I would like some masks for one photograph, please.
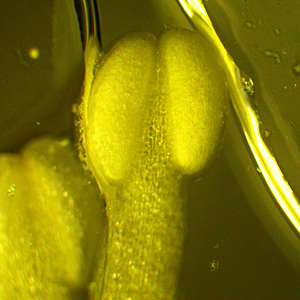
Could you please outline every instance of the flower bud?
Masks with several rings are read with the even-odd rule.
[[[112,183],[116,184],[128,179],[149,142],[146,132],[155,118],[160,118],[163,123],[163,129],[166,133],[165,143],[172,159],[174,167],[184,174],[190,175],[204,170],[217,150],[224,126],[226,113],[229,99],[226,84],[225,75],[219,63],[220,59],[214,48],[209,41],[197,33],[186,30],[173,29],[164,31],[158,39],[150,33],[134,33],[118,41],[101,61],[96,71],[89,91],[83,101],[82,110],[84,135],[87,157],[96,176],[102,184]]]
[[[149,33],[133,33],[119,40],[98,63],[97,44],[91,38],[86,57],[86,80],[83,101],[80,106],[81,120],[82,142],[88,167],[90,166],[105,197],[109,226],[104,275],[104,280],[96,278],[91,298],[96,300],[105,299],[174,299],[180,266],[185,228],[181,180],[183,175],[190,175],[204,171],[219,147],[222,136],[228,104],[228,97],[225,74],[221,66],[222,60],[211,41],[197,33],[185,30],[172,29],[164,32],[157,38]]]

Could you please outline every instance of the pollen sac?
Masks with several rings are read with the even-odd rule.
[[[142,34],[133,34],[119,41],[104,58],[100,64],[100,68],[96,71],[88,99],[84,99],[87,103],[86,119],[83,120],[85,128],[86,140],[85,144],[88,158],[93,166],[96,176],[104,177],[104,181],[114,181],[118,182],[127,176],[137,155],[142,151],[142,140],[145,121],[148,119],[151,106],[154,87],[156,85],[155,81],[156,65],[156,38],[150,34],[144,33]]]
[[[133,33],[119,40],[100,61],[97,66],[91,86],[86,86],[82,105],[83,137],[87,159],[100,182],[105,184],[109,183],[118,184],[129,178],[133,169],[137,167],[139,158],[145,151],[145,146],[149,141],[149,135],[144,133],[160,118],[162,133],[173,164],[173,168],[184,174],[190,175],[203,171],[211,160],[218,147],[224,126],[226,113],[228,105],[228,95],[225,76],[220,63],[222,59],[208,39],[198,33],[182,29],[170,29],[165,31],[157,38],[149,33]],[[158,106],[161,110],[153,109]]]
[[[104,206],[99,195],[98,186],[84,172],[74,150],[72,150],[67,140],[57,141],[48,138],[44,138],[31,143],[19,154],[0,154],[0,259],[1,263],[0,274],[0,299],[72,299],[71,294],[80,294],[88,283],[92,275],[92,270],[96,262],[94,261],[97,250],[104,238],[105,219]]]
[[[163,93],[165,98],[167,141],[170,145],[171,153],[175,166],[180,169],[183,173],[189,175],[201,172],[205,169],[219,146],[225,122],[225,119],[229,101],[229,97],[226,85],[226,78],[221,66],[223,60],[219,56],[209,40],[197,33],[185,30],[170,30],[163,33],[159,40],[160,62],[161,70],[161,93]]]

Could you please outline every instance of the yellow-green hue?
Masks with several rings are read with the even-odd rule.
[[[135,157],[140,153],[144,123],[148,116],[151,100],[149,91],[154,84],[155,72],[155,37],[149,34],[144,35],[134,35],[117,43],[101,65],[100,69],[96,71],[91,91],[90,91],[88,111],[86,135],[87,141],[86,145],[89,159],[92,165],[95,166],[96,175],[103,177],[105,181],[109,182],[120,181],[128,177],[130,172],[132,163],[136,160]]]
[[[84,173],[68,141],[56,141],[46,138],[30,143],[20,155],[14,154],[1,154],[0,159],[1,174],[0,179],[0,279],[0,298],[4,300],[25,299],[45,300],[72,299],[71,294],[79,293],[90,280],[95,262],[96,249],[103,238],[103,232],[105,225],[105,218],[97,187]]]
[[[111,187],[104,190],[107,206],[107,214],[109,222],[109,231],[104,284],[102,297],[95,295],[94,299],[130,299],[169,300],[174,299],[182,253],[182,246],[184,235],[184,202],[180,190],[180,174],[173,170],[169,151],[165,141],[166,134],[164,120],[163,103],[157,98],[156,106],[152,107],[143,138],[144,153],[136,160],[135,166],[126,183],[117,187]]]
[[[300,233],[300,209],[299,200],[286,179],[275,157],[264,141],[261,132],[260,123],[258,114],[253,107],[244,91],[243,82],[238,68],[225,49],[217,35],[202,3],[202,1],[198,0],[189,1],[183,0],[178,0],[186,13],[190,18],[197,29],[205,34],[207,40],[214,44],[219,54],[223,59],[222,63],[230,91],[233,104],[248,143],[249,147],[267,185],[278,205],[292,224],[297,233]]]
[[[117,42],[95,71],[91,90],[90,87],[92,66],[90,57],[98,57],[94,54],[96,46],[92,40],[87,63],[87,80],[82,111],[85,135],[85,147],[89,161],[102,184],[119,182],[125,180],[133,169],[135,163],[143,151],[142,137],[146,122],[150,117],[149,111],[158,98],[162,98],[165,106],[161,108],[166,110],[167,134],[166,141],[169,146],[174,164],[185,174],[193,174],[204,169],[218,146],[218,141],[222,131],[228,99],[224,74],[219,65],[219,58],[215,50],[208,41],[196,33],[185,30],[168,30],[162,34],[158,40],[152,35],[147,33],[133,34]]]
[[[176,166],[185,174],[193,174],[199,171],[203,171],[212,157],[219,145],[219,141],[224,126],[226,109],[229,100],[226,85],[225,76],[218,63],[219,58],[214,48],[209,41],[199,34],[189,31],[170,30],[163,33],[159,40],[160,62],[160,71],[159,75],[162,82],[160,90],[164,95],[165,99],[167,138],[166,142],[170,144],[171,156]]]
[[[150,300],[173,300],[176,293],[176,282],[179,271],[184,233],[184,203],[181,193],[181,179],[184,174],[190,175],[199,172],[203,172],[217,150],[221,139],[228,103],[225,78],[223,71],[219,64],[221,60],[213,46],[202,36],[187,30],[172,29],[164,32],[158,38],[148,33],[133,33],[117,42],[95,67],[90,63],[99,57],[95,51],[97,45],[92,38],[86,54],[87,68],[87,80],[82,103],[80,107],[83,144],[87,162],[93,171],[105,196],[107,213],[109,224],[104,281],[96,279],[91,288],[92,299],[111,300],[115,299]]]

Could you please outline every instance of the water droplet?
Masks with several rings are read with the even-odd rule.
[[[39,120],[38,122],[37,120],[36,125],[38,125],[39,127],[40,123]]]
[[[14,194],[16,186],[15,184],[12,184],[7,191],[8,196],[10,197],[14,196]]]
[[[65,190],[62,194],[64,198],[67,198],[68,196],[68,192],[66,191]]]
[[[262,172],[260,168],[258,167],[256,168],[257,172],[261,174]]]

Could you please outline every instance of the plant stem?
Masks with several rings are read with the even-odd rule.
[[[144,135],[145,149],[138,162],[129,181],[121,186],[115,187],[106,192],[107,215],[109,222],[109,231],[105,273],[102,300],[124,299],[131,300],[169,300],[174,299],[176,289],[178,272],[180,266],[184,233],[184,216],[183,200],[181,196],[180,187],[181,176],[174,170],[165,141],[164,115],[159,102],[154,106],[151,121]]]

